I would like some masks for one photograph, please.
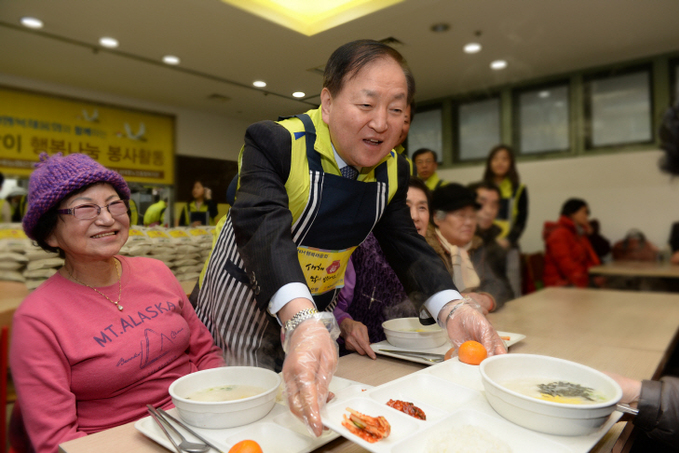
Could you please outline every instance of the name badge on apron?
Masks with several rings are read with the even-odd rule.
[[[349,259],[356,246],[342,250],[326,250],[299,245],[297,248],[298,252],[298,258],[306,279],[306,282],[312,295],[319,295],[336,288],[340,288],[344,286],[344,276]]]

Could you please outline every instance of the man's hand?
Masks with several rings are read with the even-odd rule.
[[[340,323],[341,336],[345,341],[346,346],[348,350],[355,351],[361,355],[367,355],[373,359],[376,359],[376,354],[370,347],[370,342],[367,328],[363,323],[347,318]]]
[[[443,322],[446,327],[449,337],[456,348],[466,341],[471,340],[477,341],[483,345],[487,351],[489,356],[497,354],[503,354],[507,352],[504,343],[490,323],[482,313],[473,306],[474,304],[471,300],[467,300],[463,303],[459,300],[446,305],[439,314],[439,319]],[[454,310],[450,317],[447,316]]]
[[[338,345],[331,337],[325,325],[316,319],[308,319],[299,324],[291,334],[288,352],[283,367],[283,377],[285,381],[288,404],[292,413],[303,421],[311,433],[317,436],[322,435],[323,427],[320,415],[320,410],[327,400],[330,382],[337,367],[338,359]]]

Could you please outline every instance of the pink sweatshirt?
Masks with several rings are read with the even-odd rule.
[[[32,443],[37,452],[56,452],[60,443],[139,419],[147,414],[145,405],[172,407],[167,387],[176,379],[191,372],[225,365],[221,350],[215,346],[208,330],[198,319],[179,282],[162,262],[148,258],[117,257],[122,264],[122,311],[91,288],[75,283],[56,274],[31,293],[23,302],[14,315],[10,356],[11,370],[25,424]],[[98,289],[113,300],[118,300],[118,283]]]

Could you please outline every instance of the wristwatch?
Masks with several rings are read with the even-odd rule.
[[[302,310],[298,312],[291,318],[285,323],[284,328],[285,332],[289,332],[295,329],[300,323],[318,313],[317,308],[308,308]]]

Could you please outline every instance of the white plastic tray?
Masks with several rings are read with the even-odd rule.
[[[402,348],[395,346],[384,340],[370,345],[375,353],[427,365],[433,365],[433,363],[414,356],[398,355],[400,354],[380,351],[380,349],[402,350],[442,354],[445,354],[453,345],[449,342],[436,348],[424,349],[418,349]],[[526,336],[522,334],[498,331],[498,335],[508,337],[511,339],[505,341],[506,346],[509,347],[526,338]]]
[[[425,452],[427,438],[437,438],[437,433],[455,427],[470,425],[481,428],[507,444],[514,453],[573,453],[588,452],[623,415],[619,412],[613,412],[605,424],[598,430],[586,436],[573,437],[548,435],[529,430],[509,422],[494,411],[486,400],[478,366],[464,364],[455,358],[357,394],[353,397],[330,402],[321,412],[324,425],[372,452],[416,453]],[[391,435],[387,438],[371,444],[351,433],[340,424],[348,407],[370,416],[384,416],[391,425]],[[424,411],[427,417],[426,422],[416,419],[386,405],[389,398],[411,402]]]
[[[327,430],[318,438],[311,436],[302,422],[292,415],[283,401],[282,403],[276,403],[270,413],[258,421],[244,426],[226,429],[209,429],[190,427],[196,432],[210,441],[225,452],[241,440],[250,439],[255,440],[265,452],[273,452],[280,451],[281,445],[285,445],[285,451],[291,453],[309,453],[340,436],[333,431]],[[347,400],[373,387],[338,377],[333,377],[329,389],[335,394],[337,399]],[[153,419],[149,416],[138,420],[135,424],[135,428],[143,434],[174,453],[174,448]],[[198,441],[195,437],[188,433],[180,427],[179,430],[191,441]],[[167,412],[179,419],[176,409],[172,409]]]

